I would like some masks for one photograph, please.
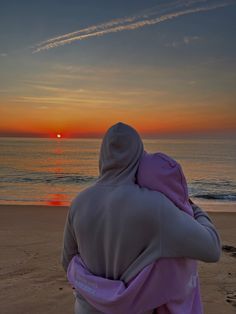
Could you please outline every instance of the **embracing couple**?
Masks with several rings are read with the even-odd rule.
[[[62,258],[62,263],[75,294],[75,314],[82,314],[102,313],[111,314],[147,314],[151,313],[166,314],[199,314],[203,313],[200,295],[197,265],[197,260],[208,262],[215,262],[219,260],[220,254],[220,240],[216,230],[208,215],[189,199],[186,180],[180,165],[173,159],[163,153],[148,154],[144,152],[142,140],[137,132],[131,127],[122,123],[118,123],[110,128],[106,133],[101,144],[99,164],[100,175],[95,183],[78,194],[72,203],[67,218],[64,235]]]

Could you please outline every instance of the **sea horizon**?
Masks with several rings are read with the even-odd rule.
[[[0,194],[0,204],[28,205],[68,206],[77,193],[95,182],[98,177],[98,161],[101,138],[29,138],[2,138],[0,140],[1,157]],[[235,162],[236,140],[232,138],[195,138],[143,138],[145,150],[149,152],[162,151],[177,160],[181,164],[188,182],[190,197],[200,203],[217,204],[236,203],[236,185]]]
[[[221,132],[209,132],[211,133],[206,132],[206,133],[202,132],[198,133],[199,132],[193,133],[192,132],[186,133],[171,133],[149,134],[144,134],[140,133],[140,137],[143,139],[227,139],[234,139],[236,136],[236,131],[231,131],[233,132],[225,132],[227,133]],[[66,140],[87,139],[94,139],[98,140],[103,138],[105,132],[104,132],[100,134],[102,135],[96,136],[92,136],[88,135],[82,136],[64,136],[62,132],[62,137],[58,139],[57,137],[57,133],[51,135],[43,136],[26,136],[22,135],[12,136],[0,135],[0,139],[41,139],[62,140]]]

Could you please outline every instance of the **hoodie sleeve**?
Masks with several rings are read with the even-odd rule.
[[[77,254],[78,252],[78,247],[76,239],[71,221],[71,216],[70,210],[69,210],[66,221],[64,231],[63,241],[62,250],[61,262],[63,267],[66,273],[69,264],[73,256]]]
[[[201,208],[194,204],[192,204],[195,220],[187,214],[177,208],[168,200],[165,206],[161,212],[162,217],[161,220],[161,255],[164,257],[185,257],[200,260],[206,262],[216,262],[220,259],[221,249],[220,238],[214,226],[209,217]]]

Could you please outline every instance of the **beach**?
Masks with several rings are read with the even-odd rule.
[[[74,297],[71,288],[66,279],[65,274],[60,263],[60,256],[64,225],[68,207],[24,205],[0,205],[0,244],[1,248],[0,271],[0,314],[36,314],[73,314]],[[213,264],[199,263],[199,269],[202,297],[206,314],[228,314],[235,313],[236,305],[236,254],[232,248],[226,246],[222,253],[220,262]],[[231,212],[236,210],[236,203],[228,203],[225,209],[230,212],[209,212],[210,216],[217,227],[222,240],[222,245],[236,247],[236,213]],[[203,209],[212,210],[212,205],[208,205]],[[223,207],[224,203],[213,206]]]

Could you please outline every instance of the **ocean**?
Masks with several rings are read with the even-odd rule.
[[[98,162],[101,139],[46,139],[24,138],[0,138],[0,204],[18,204],[68,205],[78,192],[95,181],[98,176]],[[201,202],[222,202],[222,209],[225,202],[236,202],[236,138],[191,138],[163,139],[144,139],[145,150],[152,152],[163,152],[170,155],[181,164],[188,182],[190,197]]]

